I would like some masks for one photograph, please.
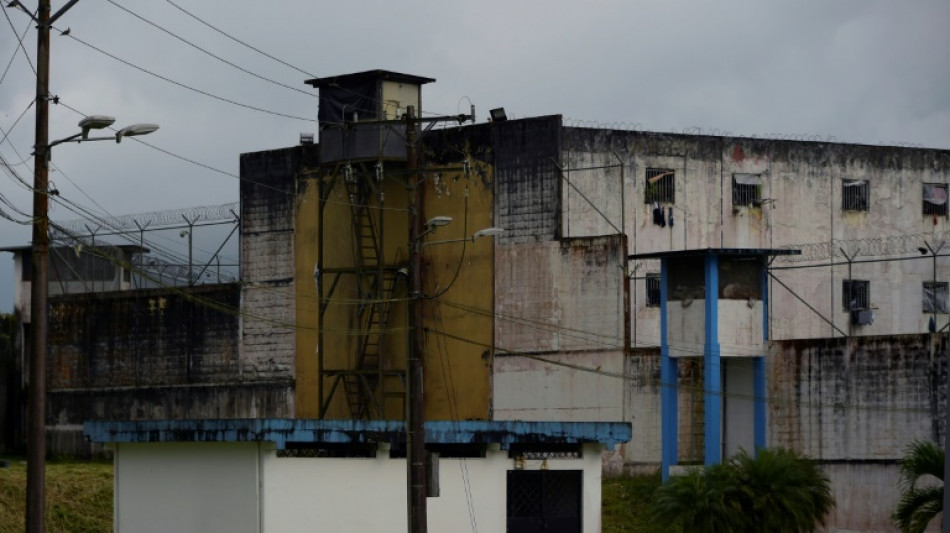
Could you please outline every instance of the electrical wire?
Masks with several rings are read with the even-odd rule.
[[[26,29],[23,33],[18,40],[17,48],[23,51],[22,52],[35,76],[36,74],[36,69],[23,44],[23,40],[26,34]],[[2,10],[11,29],[16,36],[16,30],[9,15],[5,9]],[[30,23],[33,21],[28,21],[27,28],[28,30]],[[17,54],[15,50],[14,55]],[[5,77],[6,72],[4,74]]]
[[[106,51],[81,39],[71,32],[66,36],[89,48],[115,60],[127,66],[171,84],[216,100],[234,105],[243,108],[275,116],[307,122],[317,122],[317,119],[313,119],[270,110],[249,104],[236,101],[186,84],[172,79],[166,76],[156,73]]]
[[[201,52],[219,61],[253,77],[296,92],[312,98],[317,98],[316,94],[279,82],[256,73],[242,67],[207,50],[171,31],[136,13],[112,0],[105,0],[109,3],[136,18],[176,39]]]
[[[9,134],[14,130],[21,120],[26,113],[32,107],[35,102],[35,99],[32,99],[10,127],[9,129],[4,131],[3,139],[0,139],[0,144],[7,142]]]
[[[169,4],[200,23],[220,34],[268,58],[313,78],[318,78],[318,76],[312,74],[287,62],[265,52],[229,34],[224,31],[200,18],[196,15],[175,3],[170,0],[164,0]]]
[[[0,84],[1,86],[12,64],[20,50],[22,49],[27,60],[32,69],[33,67],[32,63],[23,45],[23,41],[32,21],[27,21],[27,25],[18,37],[18,44],[14,49],[13,53],[4,70],[2,75],[0,75]],[[16,36],[16,31],[8,14],[4,10],[4,13],[11,28],[14,32]],[[35,67],[33,70],[35,75]]]

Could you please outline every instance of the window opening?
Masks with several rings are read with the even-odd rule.
[[[644,199],[646,204],[659,203],[675,203],[675,171],[670,169],[646,168],[645,195]]]
[[[867,309],[870,307],[869,294],[869,281],[863,280],[843,280],[842,285],[842,299],[844,310]]]
[[[869,211],[869,182],[865,180],[846,180],[843,181],[842,192],[842,209],[845,211],[860,211],[865,212]]]
[[[940,313],[944,314],[948,313],[947,306],[948,286],[948,282],[923,282],[923,312],[930,313]]]
[[[762,180],[761,175],[755,174],[733,174],[733,186],[732,188],[733,206],[756,206],[760,205]]]
[[[934,215],[947,216],[947,184],[923,184],[923,215]]]
[[[659,307],[661,304],[661,292],[660,283],[661,281],[660,274],[656,273],[647,273],[645,278],[646,292],[646,307]]]

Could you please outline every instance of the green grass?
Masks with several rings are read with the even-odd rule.
[[[106,532],[112,530],[113,503],[113,470],[111,462],[67,461],[49,461],[46,467],[46,530],[50,533],[81,533]],[[0,468],[0,533],[21,532],[25,530],[26,464],[22,457],[5,457],[11,464],[6,468]]]
[[[665,532],[667,528],[650,521],[647,515],[648,509],[652,503],[654,491],[660,486],[660,477],[659,473],[652,475],[646,475],[629,477],[605,478],[602,484],[602,533],[630,532],[655,533]]]
[[[113,468],[111,462],[81,461],[49,461],[47,465],[47,531],[51,533],[98,533],[112,530],[113,508]],[[646,513],[660,480],[658,474],[652,475],[604,479],[602,486],[603,503],[602,533],[634,532],[659,533],[665,529],[647,519]],[[18,457],[5,457],[11,464],[6,468],[0,468],[0,533],[20,532],[24,531],[26,468],[24,460]]]

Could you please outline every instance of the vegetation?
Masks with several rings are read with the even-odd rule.
[[[658,522],[665,525],[668,531],[693,532],[743,533],[765,531],[780,533],[797,533],[814,531],[816,524],[824,525],[824,519],[834,506],[829,480],[815,463],[789,450],[779,449],[762,449],[755,458],[743,451],[722,464],[692,471],[685,475],[675,477],[657,489],[650,515]]]
[[[649,512],[656,489],[660,486],[660,476],[658,472],[656,474],[628,477],[604,478],[602,485],[602,533],[634,532],[645,533],[664,533],[668,530],[650,519]]]
[[[46,490],[46,530],[51,533],[69,532],[74,533],[96,533],[112,530],[113,504],[113,471],[111,463],[78,461],[70,462],[51,461],[47,463]],[[0,533],[20,532],[25,531],[26,465],[22,458],[6,458],[10,465],[0,469]]]
[[[901,462],[901,495],[892,517],[899,530],[904,533],[919,533],[924,531],[932,520],[943,511],[945,451],[936,444],[928,441],[917,441],[910,446]]]

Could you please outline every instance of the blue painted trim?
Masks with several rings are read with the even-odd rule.
[[[718,255],[706,255],[705,260],[705,336],[704,355],[705,465],[720,464],[722,457],[722,392],[721,357],[718,330],[719,323],[718,314]]]
[[[669,351],[668,328],[668,259],[661,259],[660,300],[661,358],[661,468],[662,478],[664,482],[669,478],[670,466],[678,464],[678,408],[677,399],[678,395],[677,362],[675,358],[670,357]]]
[[[766,394],[765,361],[765,357],[753,357],[754,401],[754,443],[756,457],[759,450],[767,446],[766,433],[767,399]]]
[[[84,434],[91,442],[104,443],[194,442],[273,442],[282,450],[288,442],[307,443],[359,444],[386,442],[394,444],[405,440],[405,424],[401,421],[381,420],[247,419],[202,419],[198,420],[108,421],[89,421],[84,424]],[[632,437],[631,423],[621,422],[475,421],[426,421],[426,443],[441,444],[481,444],[498,443],[504,450],[514,444],[601,443],[612,449],[616,444],[629,442]]]
[[[762,286],[761,290],[763,306],[763,350],[762,357],[757,357],[753,359],[754,417],[754,443],[756,457],[759,450],[767,446],[767,399],[766,376],[765,368],[766,364],[765,356],[768,348],[769,332],[769,322],[770,304],[768,288],[768,261],[767,257],[762,257]]]

